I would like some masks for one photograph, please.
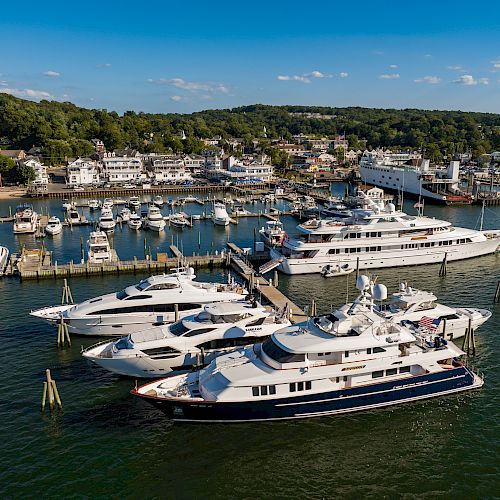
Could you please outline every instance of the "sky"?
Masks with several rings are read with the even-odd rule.
[[[31,100],[50,99],[70,102],[89,108],[103,108],[121,113],[128,110],[163,113],[167,112],[184,113],[213,108],[228,108],[249,104],[351,106],[395,108],[446,109],[500,113],[500,1],[424,0],[417,2],[374,1],[340,2],[318,0],[314,2],[274,1],[231,2],[171,1],[136,2],[107,0],[79,2],[51,1],[43,3],[28,1],[3,4],[0,26],[0,91]]]

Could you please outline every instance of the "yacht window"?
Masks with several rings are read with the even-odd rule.
[[[173,334],[177,336],[180,336],[187,332],[189,329],[184,326],[182,321],[177,321],[169,326],[169,331]]]
[[[371,354],[372,353],[372,349],[371,348],[367,348],[367,354]]]
[[[275,385],[271,385],[270,387],[269,385],[269,394],[271,395],[275,395],[276,393],[276,387]]]
[[[201,349],[202,348],[205,350],[222,349],[238,347],[243,347],[248,345],[252,345],[256,343],[262,342],[266,337],[252,337],[238,337],[232,338],[214,339],[203,343],[196,346]]]
[[[296,390],[296,385],[295,383],[291,383],[290,382],[289,387],[290,392],[295,392]]]
[[[253,396],[259,396],[259,387],[252,387],[252,392]]]
[[[257,320],[250,321],[250,322],[246,324],[246,327],[263,325],[265,320],[266,320],[266,317],[262,317],[260,318],[255,319]]]
[[[152,286],[148,289],[149,291],[154,290],[166,290],[178,288],[180,287],[180,285],[175,283],[160,283],[162,284],[157,284]]]
[[[260,395],[266,395],[268,394],[268,390],[267,386],[261,386],[260,389]]]
[[[125,290],[123,290],[116,293],[116,298],[120,300],[122,300],[128,297],[129,296]]]
[[[389,376],[397,374],[397,368],[393,368],[386,370],[386,376]]]
[[[298,382],[297,385],[297,390],[299,391],[303,391],[304,389],[304,382]]]
[[[266,355],[278,363],[305,362],[305,354],[298,354],[290,353],[284,350],[274,343],[273,339],[269,337],[262,345],[262,349]]]
[[[130,296],[126,299],[124,300],[139,300],[146,299],[150,299],[153,297],[150,295],[136,295],[134,296]]]
[[[140,291],[144,291],[145,290],[149,287],[150,283],[146,280],[143,280],[145,281],[141,281],[137,286],[136,284],[136,289]]]
[[[201,329],[197,329],[189,331],[183,336],[188,337],[190,337],[203,334],[206,333],[208,333],[215,330],[217,328],[203,328]]]
[[[163,346],[161,347],[154,348],[148,349],[143,349],[142,352],[150,356],[156,356],[163,355],[172,354],[176,356],[180,354],[182,352],[178,350],[169,346]]]
[[[349,351],[345,351],[344,355],[346,358],[349,357]]]
[[[407,367],[403,367],[399,368],[399,373],[410,373],[410,366],[405,366]]]
[[[432,302],[424,302],[420,304],[416,307],[415,311],[419,311],[433,309],[435,308],[435,304],[431,301]]]
[[[378,347],[374,347],[373,349],[373,353],[377,353],[386,352],[384,348]]]
[[[115,343],[115,347],[119,350],[126,349],[131,349],[134,347],[133,346],[128,337],[124,337]]]
[[[305,389],[307,390],[311,390],[312,385],[311,381],[306,381],[305,384]]]
[[[382,370],[378,371],[376,371],[372,372],[372,378],[379,378],[384,376],[384,371]]]

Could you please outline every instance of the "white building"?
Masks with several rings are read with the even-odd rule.
[[[204,164],[202,169],[202,173],[206,178],[211,179],[216,179],[221,178],[221,172],[225,171],[223,164],[223,157],[219,155],[212,156],[206,156]]]
[[[108,182],[112,183],[136,181],[140,179],[142,174],[143,166],[142,160],[140,158],[133,156],[116,156],[115,153],[105,153],[102,159],[102,172],[103,176]]]
[[[270,181],[273,175],[273,166],[269,164],[266,164],[255,162],[248,164],[244,164],[236,163],[230,166],[228,170],[222,172],[223,176],[232,180],[242,180],[260,182],[266,182]]]
[[[162,156],[157,158],[151,157],[148,164],[147,169],[149,173],[156,181],[163,182],[167,182],[189,180],[191,179],[191,173],[186,168],[184,159],[176,156]]]
[[[23,164],[34,169],[36,177],[32,184],[39,185],[47,185],[49,182],[47,171],[47,167],[39,162],[37,159],[31,158],[30,159],[24,160]]]
[[[73,186],[90,185],[99,183],[99,170],[96,162],[88,158],[79,158],[74,161],[69,163],[67,167],[67,181],[69,185]]]
[[[195,155],[191,154],[192,155],[185,155],[184,157],[184,161],[185,167],[191,171],[191,173],[199,173],[202,169],[205,163],[205,159],[203,156],[199,155]]]

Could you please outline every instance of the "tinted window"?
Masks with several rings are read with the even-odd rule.
[[[273,342],[271,337],[262,344],[262,349],[267,356],[279,363],[301,362],[305,361],[305,354],[298,354],[290,353],[282,349]]]
[[[404,367],[401,367],[399,370],[400,373],[410,373],[410,367],[408,366]]]
[[[394,375],[397,373],[397,368],[392,368],[394,369],[390,369],[386,370],[386,374],[387,376]]]
[[[221,349],[235,347],[241,347],[254,344],[258,342],[262,342],[266,337],[240,337],[236,338],[230,338],[214,339],[203,343],[197,346],[198,348],[202,348],[206,350],[213,349]]]
[[[210,332],[216,329],[217,328],[201,328],[203,329],[198,329],[192,330],[186,333],[184,336],[189,337],[198,335]]]
[[[385,349],[378,347],[374,347],[373,349],[373,353],[378,353],[385,352]]]
[[[383,377],[384,373],[382,369],[381,371],[376,371],[372,372],[372,378],[376,378]]]
[[[252,387],[252,392],[253,396],[259,396],[259,388],[257,387]]]
[[[189,330],[183,325],[182,321],[177,321],[169,326],[169,331],[173,334],[177,336],[179,336],[187,332]]]

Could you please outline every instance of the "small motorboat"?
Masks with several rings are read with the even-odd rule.
[[[148,209],[146,225],[147,228],[154,231],[160,232],[164,230],[166,224],[162,214],[159,208],[155,204],[151,204]]]
[[[214,210],[212,215],[212,219],[215,225],[226,226],[230,224],[230,218],[227,212],[226,207],[223,203],[214,203]]]
[[[116,225],[116,223],[114,219],[112,210],[110,208],[106,207],[103,206],[103,208],[101,212],[101,217],[99,223],[99,228],[104,231],[113,231]]]
[[[174,214],[170,216],[169,220],[171,225],[177,228],[183,229],[184,228],[189,226],[190,224],[185,215],[181,214]]]
[[[85,217],[78,212],[75,208],[71,208],[73,209],[68,210],[66,215],[65,222],[71,226],[72,225],[80,225],[85,223]]]
[[[347,264],[340,265],[342,264],[331,265],[333,264],[326,264],[320,272],[320,275],[326,278],[337,276],[351,274],[355,269]]]
[[[73,208],[73,203],[68,200],[69,199],[64,199],[62,205],[62,207],[64,211],[68,211]]]
[[[141,206],[141,204],[140,200],[138,196],[131,196],[129,199],[129,208],[135,211],[140,210]]]
[[[156,195],[158,196],[154,196],[153,200],[153,204],[160,208],[164,205],[164,201],[161,195]]]
[[[98,200],[94,199],[88,201],[88,206],[91,211],[96,210],[100,208],[100,204]]]
[[[55,216],[52,216],[48,221],[48,223],[46,227],[45,226],[45,231],[47,234],[54,235],[61,233],[63,227],[61,222],[59,218]]]
[[[192,220],[201,220],[202,216],[199,214],[194,214],[191,216]]]
[[[125,207],[120,211],[119,215],[120,219],[124,222],[128,222],[130,218],[131,214],[131,212],[129,208]]]
[[[105,198],[102,206],[103,210],[105,208],[111,209],[113,207],[114,203],[113,199],[111,198]]]
[[[140,216],[134,212],[132,212],[129,217],[127,224],[129,228],[135,230],[139,230],[142,226],[142,220]]]

